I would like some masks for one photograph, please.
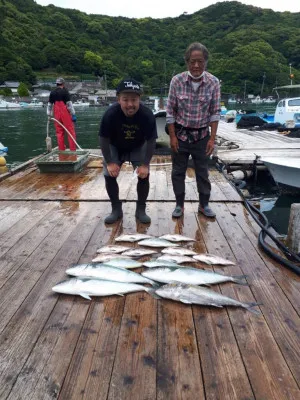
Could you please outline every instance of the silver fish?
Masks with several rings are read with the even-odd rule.
[[[128,270],[124,268],[115,267],[107,265],[96,266],[91,264],[85,266],[79,265],[66,269],[66,274],[86,279],[98,279],[114,281],[122,282],[135,283],[147,283],[155,286],[155,282],[132,271]]]
[[[92,258],[92,262],[97,262],[104,263],[113,259],[130,259],[130,257],[122,254],[108,254],[103,253],[99,254],[93,259]]]
[[[157,260],[164,260],[174,262],[178,264],[189,262],[197,262],[197,260],[188,256],[181,255],[177,255],[165,254],[164,255],[157,258]]]
[[[245,285],[248,284],[243,280],[246,276],[231,276],[223,275],[212,272],[191,267],[178,268],[176,267],[156,267],[142,272],[142,275],[150,279],[163,283],[179,282],[181,283],[197,285],[208,285],[217,284],[229,281]]]
[[[127,246],[115,245],[106,245],[108,246],[104,246],[98,249],[97,248],[97,253],[106,253],[110,254],[117,253],[121,253],[125,251],[130,249],[131,248]]]
[[[122,241],[129,242],[134,242],[145,239],[152,238],[153,236],[145,234],[137,233],[133,233],[135,234],[125,234],[121,235],[116,238],[115,239],[116,242]]]
[[[164,267],[162,266],[171,267],[181,267],[181,266],[173,262],[172,262],[165,260],[160,260],[154,259],[152,260],[148,260],[150,261],[143,262],[143,265],[149,268]]]
[[[79,295],[87,299],[91,300],[91,296],[98,296],[121,295],[128,293],[142,291],[146,291],[151,293],[152,289],[138,284],[112,281],[96,279],[86,279],[73,278],[59,283],[51,289],[55,292],[66,294]]]
[[[223,295],[207,288],[204,288],[200,286],[183,284],[179,283],[174,283],[165,285],[155,290],[156,294],[161,297],[181,302],[187,304],[195,304],[218,307],[229,306],[242,307],[256,314],[260,314],[260,312],[256,310],[252,310],[251,308],[260,304],[254,302],[248,303],[244,303],[229,297]]]
[[[131,257],[141,256],[139,257],[149,255],[157,253],[157,251],[149,249],[137,248],[132,248],[132,249],[126,251],[121,255],[133,256]]]
[[[130,258],[126,259],[120,258],[116,258],[118,259],[112,259],[104,263],[106,264],[103,265],[108,265],[116,267],[130,269],[137,268],[142,266],[142,263],[137,261]]]
[[[207,264],[228,265],[235,265],[235,263],[231,261],[212,254],[206,253],[202,253],[204,254],[198,254],[193,256],[193,258],[199,261],[203,262]]]
[[[198,254],[194,251],[183,247],[173,247],[169,248],[166,248],[161,251],[163,254],[178,255],[188,255],[186,256],[192,255],[196,255]]]
[[[145,239],[141,241],[138,242],[139,245],[153,247],[178,247],[179,245],[168,241],[163,239],[155,238],[151,238],[153,239]]]
[[[195,241],[195,239],[185,236],[178,234],[166,234],[159,237],[161,239],[163,239],[175,242],[188,241]]]

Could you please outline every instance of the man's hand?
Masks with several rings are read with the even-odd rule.
[[[179,146],[177,137],[175,135],[171,135],[173,136],[170,136],[170,146],[172,150],[172,151],[177,152],[178,152]]]
[[[209,156],[213,153],[215,142],[214,138],[210,138],[207,143],[206,151],[206,155]]]
[[[144,179],[148,176],[149,172],[149,167],[145,165],[142,165],[138,167],[136,171],[139,178]]]
[[[120,170],[120,166],[118,164],[114,163],[109,163],[111,164],[107,164],[107,168],[108,172],[111,177],[118,177]]]

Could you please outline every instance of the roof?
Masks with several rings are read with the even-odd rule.
[[[16,88],[18,88],[20,84],[20,82],[8,81],[4,81],[0,86],[1,87]]]

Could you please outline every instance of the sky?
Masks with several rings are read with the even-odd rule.
[[[52,4],[58,7],[65,8],[76,9],[91,14],[99,14],[111,16],[121,16],[131,18],[142,18],[147,17],[158,18],[177,17],[184,13],[192,14],[200,10],[218,2],[211,0],[187,0],[183,1],[153,0],[114,0],[110,1],[106,0],[99,1],[91,0],[34,0],[41,5],[47,5]],[[293,12],[300,12],[300,0],[294,0],[277,1],[273,0],[242,0],[241,3],[261,8],[266,8],[282,12],[286,11]]]

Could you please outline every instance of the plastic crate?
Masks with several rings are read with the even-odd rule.
[[[37,160],[36,163],[41,173],[53,172],[60,173],[65,173],[75,172],[81,169],[87,161],[89,153],[88,151],[78,151],[74,152],[70,151],[64,151],[54,150]]]

